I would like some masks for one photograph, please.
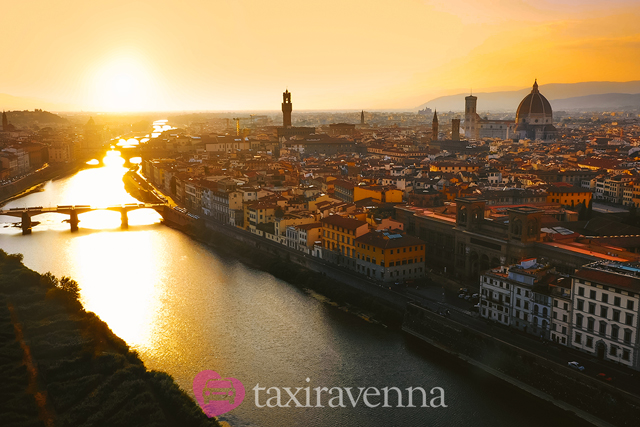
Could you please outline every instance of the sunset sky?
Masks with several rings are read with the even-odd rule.
[[[437,96],[469,90],[519,89],[529,87],[535,77],[541,83],[568,83],[584,81],[627,81],[640,79],[640,2],[636,0],[181,0],[125,1],[117,0],[25,0],[1,3],[0,28],[3,61],[0,70],[0,93],[32,97],[95,111],[280,109],[281,94],[287,87],[293,94],[294,109],[353,109],[412,108]]]

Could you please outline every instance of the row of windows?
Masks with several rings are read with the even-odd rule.
[[[424,246],[409,246],[408,248],[408,252],[411,252],[420,250],[424,250]],[[358,242],[356,242],[356,247],[365,249],[370,250],[370,245],[365,245]],[[401,253],[401,249],[402,249],[402,253],[406,253],[407,251],[407,247],[402,247],[404,248],[398,248],[395,253]],[[394,249],[390,249],[390,254],[394,254]],[[373,250],[373,252],[376,252],[376,248],[374,245]]]
[[[390,267],[411,264],[420,262],[420,263],[424,262],[422,257],[420,258],[414,258],[394,261],[390,261],[387,266]],[[361,260],[375,264],[377,264],[376,258],[372,258],[363,254],[356,252],[356,257]],[[379,264],[384,267],[386,263],[382,259]]]
[[[610,348],[609,355],[617,357],[619,348],[613,344]],[[576,331],[574,338],[574,343],[578,344],[582,344],[582,334]],[[593,348],[593,337],[587,336],[585,340],[585,346],[589,348]],[[622,354],[622,359],[629,361],[630,359],[630,351],[627,349],[623,349]]]
[[[607,335],[608,325],[607,321],[599,321],[597,331],[596,331],[594,318],[589,317],[587,319],[585,331],[593,333],[597,333],[602,336],[615,340],[620,340],[620,328],[616,325],[611,325],[611,334]],[[624,329],[622,340],[627,344],[631,343],[633,332],[631,329]],[[582,329],[584,324],[584,317],[578,313],[575,324],[576,328]]]
[[[329,232],[325,230],[323,230],[323,236],[327,238],[332,238],[330,239],[341,241],[344,243],[351,244],[351,239],[350,237],[346,237],[346,242],[345,240],[345,236],[343,235],[338,234],[337,239],[336,238],[335,232]]]
[[[326,226],[330,229],[349,234],[353,234],[353,230],[349,230],[342,228],[344,227],[339,227],[331,224]]]
[[[581,299],[577,299],[576,306],[576,310],[586,312],[593,315],[596,315],[597,308],[596,304],[592,302],[588,302],[587,309],[585,310],[585,301]],[[612,309],[611,312],[612,315],[610,319],[616,322],[621,322],[621,310]],[[604,318],[608,318],[609,311],[609,307],[602,305],[601,304],[599,312],[599,316]],[[634,319],[634,315],[630,313],[625,313],[624,322],[627,325],[633,325]],[[634,301],[628,301],[632,303]]]
[[[621,305],[621,297],[617,296],[614,296],[613,301],[613,305],[620,307]],[[597,294],[596,290],[589,290],[589,298],[593,300],[597,300]],[[609,296],[607,293],[603,292],[601,296],[601,301],[604,303],[609,303]],[[631,310],[635,310],[635,304],[633,300],[627,300],[627,309]],[[579,285],[578,290],[578,296],[585,296],[586,292],[585,288]]]
[[[563,304],[562,309],[567,310],[569,306],[567,302],[563,302]],[[553,303],[554,307],[559,307],[558,300],[556,299],[554,299]]]

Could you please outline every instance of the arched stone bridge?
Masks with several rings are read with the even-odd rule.
[[[31,217],[42,214],[53,213],[57,213],[69,215],[69,222],[71,231],[77,231],[79,222],[78,215],[91,211],[102,210],[116,211],[121,213],[121,228],[124,229],[128,228],[128,212],[133,210],[142,209],[155,209],[160,215],[164,215],[164,210],[167,205],[163,204],[137,203],[129,203],[127,204],[117,205],[102,207],[95,207],[88,205],[59,205],[55,207],[44,207],[40,206],[36,207],[17,208],[13,208],[6,210],[0,210],[0,215],[12,216],[21,218],[21,222],[22,234],[30,234],[32,227]]]

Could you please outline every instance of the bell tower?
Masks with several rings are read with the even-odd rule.
[[[456,219],[456,226],[465,228],[469,230],[476,230],[481,226],[484,219],[486,200],[473,197],[467,197],[463,198],[455,198],[457,212]]]
[[[282,113],[283,111],[283,128],[291,128],[291,118],[292,108],[291,97],[291,93],[286,90],[283,94]]]
[[[476,110],[477,102],[477,96],[470,95],[465,98],[465,115],[464,128],[465,136],[469,139],[479,139],[479,132],[477,120],[477,114]]]
[[[435,109],[432,124],[432,133],[431,140],[433,141],[437,141],[438,139],[439,126],[438,122],[437,111]]]
[[[509,218],[509,239],[521,241],[523,243],[536,241],[540,241],[540,237],[542,214],[542,210],[533,207],[525,206],[508,209],[507,211]]]

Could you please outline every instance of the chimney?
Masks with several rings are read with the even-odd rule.
[[[451,139],[454,141],[459,141],[460,139],[460,119],[458,118],[454,118],[456,119],[452,119],[452,135]]]

